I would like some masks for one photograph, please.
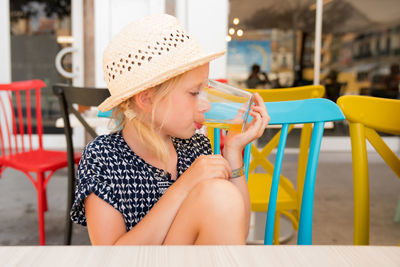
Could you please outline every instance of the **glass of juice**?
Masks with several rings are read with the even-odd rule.
[[[208,80],[208,85],[201,96],[203,102],[208,103],[208,109],[205,113],[205,120],[203,124],[208,127],[219,128],[227,130],[240,132],[244,131],[245,127],[248,122],[250,108],[253,103],[253,95],[247,91],[213,80]]]

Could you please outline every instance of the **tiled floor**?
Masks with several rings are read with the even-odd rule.
[[[350,153],[327,153],[321,152],[318,168],[314,205],[313,244],[352,244],[353,236],[353,195],[351,159]],[[36,192],[30,181],[24,175],[8,168],[0,180],[0,245],[38,245],[38,239],[36,201]],[[378,245],[397,245],[400,241],[400,223],[394,223],[394,215],[400,196],[400,181],[383,161],[375,154],[370,154],[369,158],[371,205],[371,244]],[[56,173],[48,185],[48,196],[49,210],[46,214],[46,239],[48,245],[61,245],[63,241],[63,234],[66,194],[66,171],[64,170]],[[81,245],[90,244],[85,227],[74,226],[73,245]],[[283,166],[283,174],[289,177],[294,177],[296,173],[295,157],[289,155]],[[259,215],[257,232],[258,236],[262,235],[263,223]],[[295,244],[297,238],[293,237],[287,244]]]

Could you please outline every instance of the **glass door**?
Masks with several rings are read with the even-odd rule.
[[[9,2],[10,10],[10,32],[11,54],[11,73],[12,81],[16,81],[34,79],[42,79],[48,86],[42,90],[41,98],[44,134],[63,133],[63,129],[54,127],[56,119],[61,117],[56,96],[52,94],[52,85],[56,83],[71,83],[71,80],[63,77],[56,71],[55,64],[55,57],[60,50],[72,44],[71,23],[71,0],[61,0],[57,1],[47,0],[30,1],[22,0],[13,0]],[[68,70],[72,68],[72,63],[71,54],[64,56],[62,64],[64,68]]]

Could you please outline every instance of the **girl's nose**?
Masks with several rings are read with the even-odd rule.
[[[211,107],[210,104],[209,100],[205,97],[200,96],[198,99],[198,105],[197,103],[198,107],[197,108],[199,112],[203,112],[203,113],[208,111],[210,108]]]
[[[197,108],[199,112],[206,112],[211,108],[209,100],[207,98],[207,92],[205,90],[201,90],[199,94],[197,103],[198,107]]]

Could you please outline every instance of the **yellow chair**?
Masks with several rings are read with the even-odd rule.
[[[306,169],[307,164],[308,150],[310,143],[312,131],[312,124],[305,124],[301,131],[297,178],[296,190],[291,181],[281,174],[279,186],[275,220],[274,237],[274,244],[279,244],[279,220],[281,213],[291,220],[294,229],[298,229],[301,200]],[[269,195],[269,191],[265,191],[265,188],[271,189],[271,185],[274,166],[267,158],[271,151],[278,146],[280,134],[280,130],[260,151],[253,143],[251,150],[252,159],[250,160],[248,184],[251,201],[252,211],[259,212],[267,212]],[[288,88],[272,89],[245,89],[253,93],[258,92],[265,102],[271,102],[297,100],[322,97],[325,93],[325,88],[320,85],[316,86],[315,85]],[[257,166],[261,166],[267,173],[253,173]],[[213,144],[213,138],[214,134],[212,129],[208,128],[208,136]],[[289,128],[289,132],[294,128],[293,124]]]
[[[350,95],[340,97],[337,102],[349,123],[352,152],[354,195],[354,245],[369,245],[369,186],[368,163],[366,145],[366,138],[369,142],[393,171],[400,179],[400,159],[387,145],[378,134],[376,131],[396,135],[400,135],[400,100],[387,99],[365,96],[351,96]]]

